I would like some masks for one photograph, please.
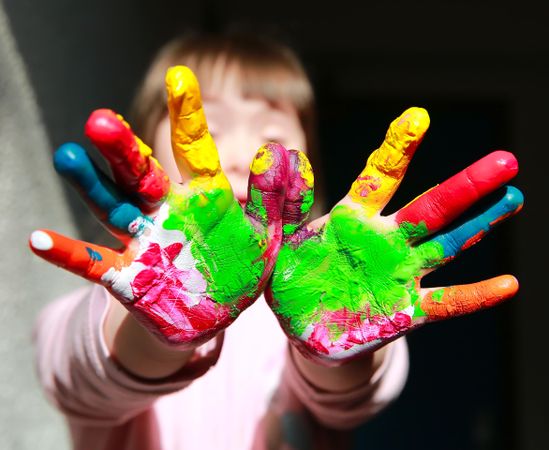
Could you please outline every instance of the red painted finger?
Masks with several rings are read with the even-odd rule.
[[[88,243],[78,240],[71,239],[52,231],[46,230],[37,230],[32,233],[29,240],[29,244],[32,251],[37,255],[52,263],[87,279],[91,281],[100,283],[102,275],[112,267],[117,267],[122,262],[122,258],[120,254],[109,248]]]
[[[155,208],[165,197],[169,190],[169,179],[157,161],[152,155],[151,149],[138,138],[121,116],[108,109],[101,109],[93,112],[86,123],[85,133],[108,161],[112,169],[115,179],[126,192],[136,194],[146,209],[150,210]]]
[[[513,154],[503,151],[495,151],[474,163],[462,171],[418,197],[399,211],[396,215],[397,224],[407,223],[417,225],[423,222],[426,227],[425,233],[417,237],[421,237],[427,234],[434,233],[450,223],[482,197],[492,192],[513,178],[518,173],[518,163]]]
[[[519,285],[517,279],[510,275],[504,275],[476,283],[465,285],[459,285],[437,289],[431,289],[424,295],[421,301],[420,308],[426,315],[428,321],[436,321],[471,313],[481,309],[491,307],[501,302],[514,296],[518,290]]]

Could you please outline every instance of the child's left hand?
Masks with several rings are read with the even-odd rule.
[[[329,214],[306,226],[305,222],[312,204],[313,178],[309,163],[302,153],[291,150],[289,186],[286,194],[284,222],[284,243],[278,257],[266,297],[286,333],[303,355],[325,365],[336,366],[359,355],[373,351],[424,323],[469,313],[495,304],[514,295],[518,288],[518,281],[510,274],[472,284],[438,288],[420,288],[420,282],[423,276],[452,259],[461,251],[474,244],[498,222],[516,213],[521,209],[523,198],[519,190],[507,186],[506,193],[474,217],[463,221],[440,233],[433,235],[451,223],[479,199],[495,190],[516,175],[518,166],[513,154],[501,151],[493,152],[419,197],[394,214],[387,216],[380,215],[402,180],[410,160],[428,127],[429,119],[427,112],[419,108],[411,108],[391,124],[384,142],[369,158],[365,169],[353,184],[348,194]]]

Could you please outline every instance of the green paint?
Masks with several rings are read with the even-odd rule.
[[[265,207],[263,204],[263,195],[261,191],[256,188],[252,186],[250,189],[250,195],[251,201],[246,204],[247,211],[255,217],[261,220],[265,225],[267,222],[267,212]]]
[[[260,232],[255,229],[230,191],[219,189],[214,189],[210,191],[198,193],[186,199],[174,195],[167,198],[170,206],[169,217],[162,223],[165,229],[183,231],[186,237],[191,242],[191,252],[197,262],[197,268],[204,276],[208,285],[208,294],[218,303],[230,303],[241,297],[244,293],[251,295],[257,291],[258,283],[264,271],[264,263],[262,257],[267,241],[267,230]]]
[[[285,235],[289,235],[294,233],[298,227],[299,225],[297,224],[289,223],[284,225],[283,226],[283,232]]]
[[[444,289],[441,289],[434,291],[431,293],[431,297],[432,301],[439,303],[442,303],[443,293],[444,295]]]
[[[418,239],[423,237],[428,234],[428,230],[426,225],[423,221],[416,225],[408,222],[404,222],[400,224],[400,231],[405,239]]]
[[[426,262],[425,258],[444,257],[441,244],[428,242],[421,245],[421,253],[408,243],[408,238],[425,232],[425,223],[415,226],[409,224],[396,230],[387,230],[383,224],[370,222],[359,211],[340,204],[332,212],[323,233],[305,241],[297,247],[285,243],[279,254],[273,275],[272,288],[276,312],[289,320],[292,334],[300,335],[308,324],[316,322],[324,311],[337,311],[345,308],[351,311],[369,311],[370,315],[390,315],[413,304],[418,314],[424,314],[419,308],[419,291],[417,281]]]
[[[314,202],[314,191],[312,188],[301,193],[303,200],[301,206],[301,212],[304,214],[310,211],[311,208]]]

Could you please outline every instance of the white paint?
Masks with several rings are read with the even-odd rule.
[[[51,237],[46,233],[42,231],[34,231],[31,235],[30,239],[32,247],[36,249],[41,251],[45,251],[49,250],[53,248],[53,241]]]
[[[145,221],[139,218],[129,226],[142,229],[136,237],[139,247],[133,262],[119,271],[111,267],[101,278],[104,284],[123,301],[130,302],[136,301],[133,294],[132,283],[138,274],[147,267],[140,262],[136,262],[149,248],[152,243],[158,243],[162,249],[174,243],[182,243],[183,247],[178,255],[174,259],[173,263],[178,269],[186,271],[188,276],[185,282],[186,294],[183,299],[188,306],[193,306],[199,303],[203,297],[207,287],[206,281],[202,275],[196,268],[196,262],[191,252],[191,242],[187,240],[183,232],[176,230],[165,230],[162,225],[169,215],[169,203],[164,203],[159,210],[153,222]]]

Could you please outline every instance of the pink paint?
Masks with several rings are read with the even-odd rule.
[[[272,162],[271,167],[263,173],[259,174],[254,174],[252,170],[249,175],[248,192],[248,202],[253,203],[251,190],[256,190],[261,192],[261,203],[266,212],[266,217],[260,217],[256,212],[257,208],[247,208],[260,220],[266,224],[273,224],[280,228],[281,213],[284,201],[284,195],[286,191],[288,179],[288,155],[287,151],[282,145],[274,143],[265,144],[265,150],[261,149],[258,152],[256,158],[261,157],[262,153],[266,151],[271,152]]]
[[[220,330],[230,318],[229,313],[229,308],[216,303],[206,295],[207,283],[197,269],[183,270],[176,267],[173,262],[182,249],[182,243],[175,243],[163,248],[157,243],[151,243],[148,249],[136,261],[144,264],[148,267],[140,272],[131,283],[134,296],[138,299],[135,303],[127,306],[132,310],[139,312],[140,317],[144,318],[150,330],[163,340],[173,344],[179,344],[183,342],[203,342]]]
[[[341,352],[348,350],[357,345],[363,345],[381,339],[393,338],[412,327],[412,317],[402,312],[395,313],[394,317],[390,318],[383,315],[367,316],[362,312],[353,312],[346,309],[337,311],[328,311],[324,312],[321,319],[313,325],[313,330],[306,342],[301,342],[314,354],[327,355],[336,355]],[[336,323],[343,329],[336,340],[332,337],[336,334],[330,330]]]
[[[361,197],[367,197],[370,192],[375,191],[380,188],[381,184],[381,180],[377,177],[370,176],[369,174],[365,176],[358,176],[356,183],[357,187],[356,188],[355,193]]]

